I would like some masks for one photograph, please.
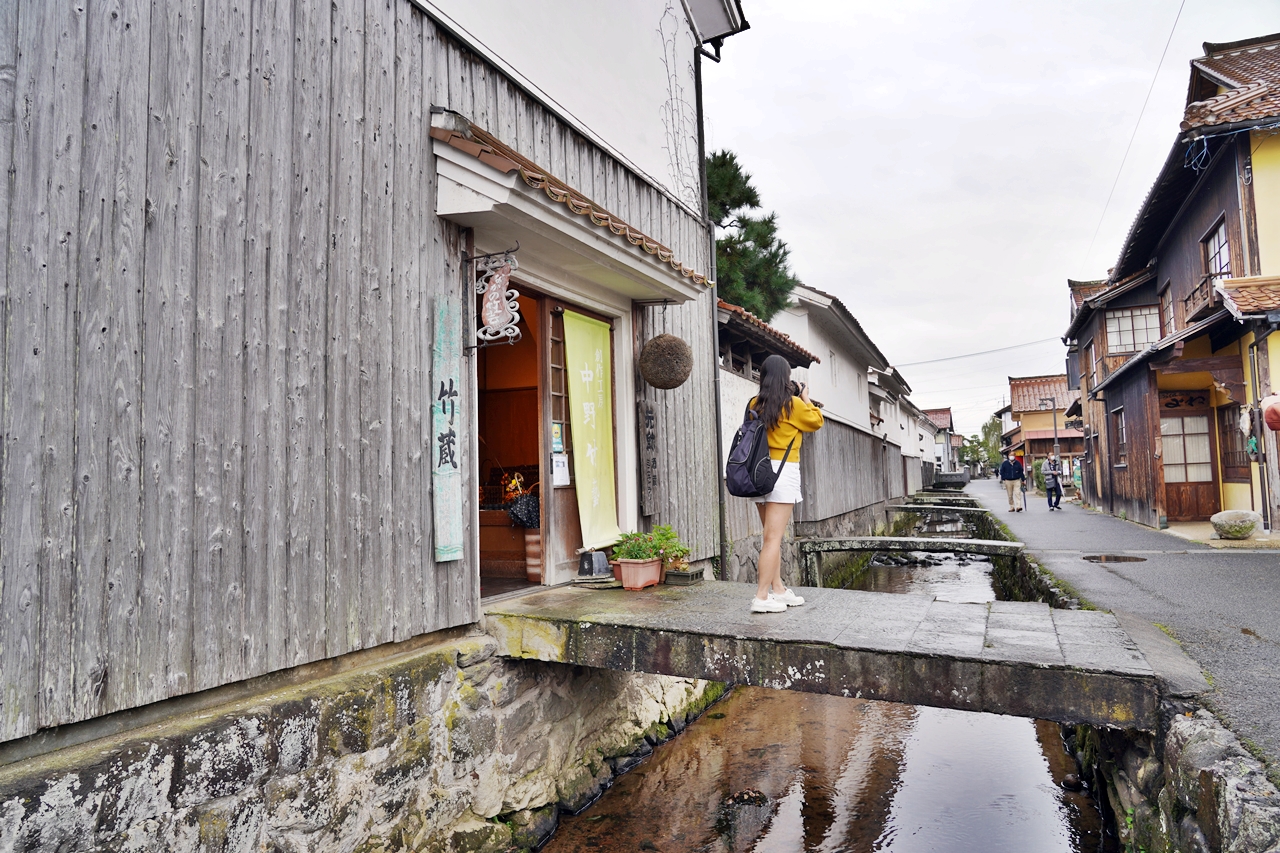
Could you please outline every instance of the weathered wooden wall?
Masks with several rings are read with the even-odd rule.
[[[658,453],[659,475],[658,504],[662,509],[647,519],[652,525],[671,524],[692,549],[691,560],[709,559],[719,554],[719,523],[718,490],[724,479],[715,439],[720,426],[716,418],[714,372],[717,368],[711,292],[682,306],[646,307],[642,309],[638,345],[664,332],[684,339],[693,350],[693,370],[687,382],[673,390],[658,390],[647,384],[637,373],[636,386],[643,398],[654,402],[658,423],[659,448]]]
[[[432,105],[455,109],[664,244],[691,266],[706,269],[706,235],[696,217],[631,174],[450,39],[407,0],[280,4],[206,0],[69,3],[0,2],[0,219],[5,257],[0,267],[0,420],[4,432],[0,501],[0,740],[476,619],[476,555],[437,566],[432,545],[431,322],[435,305],[462,298],[461,233],[434,216],[435,174],[427,133]],[[690,486],[674,512],[694,513],[702,492]],[[706,401],[705,368],[681,396]],[[474,404],[467,386],[459,413],[471,422]],[[671,465],[681,479],[701,468]],[[671,324],[697,308],[668,312]],[[467,442],[458,463],[472,470]]]
[[[907,494],[901,451],[897,445],[884,442],[877,436],[833,420],[829,420],[820,431],[806,436],[801,460],[804,500],[796,510],[796,520],[808,522],[826,519]]]
[[[1158,448],[1153,444],[1159,441],[1158,396],[1153,373],[1149,370],[1132,370],[1105,389],[1107,457],[1102,472],[1103,488],[1110,491],[1110,513],[1156,528],[1162,513],[1156,467],[1160,462],[1155,458]],[[1122,461],[1117,453],[1116,438],[1112,433],[1112,412],[1119,406],[1124,406],[1125,419],[1126,451]]]

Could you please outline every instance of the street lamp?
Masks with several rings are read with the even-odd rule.
[[[1055,457],[1060,458],[1060,450],[1056,414],[1056,397],[1052,396],[1038,399],[1041,410],[1047,405],[1052,409],[1053,419],[1053,451]]]

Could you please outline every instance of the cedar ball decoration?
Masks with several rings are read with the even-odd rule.
[[[671,334],[662,334],[646,342],[642,350],[639,361],[639,368],[642,376],[651,385],[660,389],[673,389],[683,384],[688,378],[692,369],[692,350],[684,340]]]

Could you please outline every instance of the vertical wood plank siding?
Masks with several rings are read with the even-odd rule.
[[[805,438],[801,461],[804,500],[796,510],[796,521],[820,521],[907,494],[901,451],[897,445],[882,442],[879,437],[830,419],[821,430]]]
[[[691,268],[708,269],[706,232],[698,218],[600,151],[447,36],[407,0],[280,4],[203,0],[69,4],[18,0],[0,4],[0,311],[0,425],[0,740],[478,619],[477,556],[469,539],[464,560],[438,565],[433,561],[429,360],[433,306],[462,299],[461,231],[434,216],[435,166],[427,133],[432,105],[456,110],[664,244]],[[669,437],[714,430],[709,293],[695,304],[643,310],[643,337],[668,329],[695,348],[695,374],[676,392],[646,390]],[[670,501],[654,521],[674,523],[702,559],[716,554],[716,461],[712,444],[675,439],[660,456]],[[474,418],[475,395],[466,387],[459,415]],[[460,465],[473,466],[473,447],[462,443]]]

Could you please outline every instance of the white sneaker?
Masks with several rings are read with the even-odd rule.
[[[783,612],[787,610],[787,606],[780,601],[774,600],[771,595],[770,599],[763,600],[753,597],[750,608],[750,611],[754,613],[760,613]]]
[[[795,594],[788,588],[781,594],[769,592],[769,599],[780,602],[787,606],[793,607],[805,604],[805,599]]]

